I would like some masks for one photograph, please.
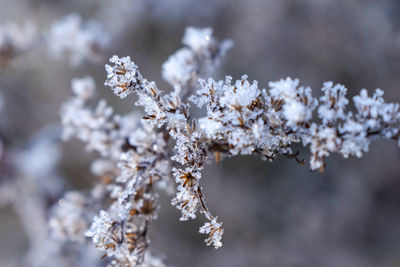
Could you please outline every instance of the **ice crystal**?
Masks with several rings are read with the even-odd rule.
[[[107,80],[104,85],[111,87],[116,95],[120,96],[120,98],[124,98],[131,93],[140,86],[140,84],[142,77],[138,71],[138,67],[132,62],[129,56],[120,58],[117,56],[113,56],[109,61],[115,65],[111,66],[106,64]]]
[[[217,222],[217,218],[213,218],[211,221],[207,222],[200,228],[199,232],[204,234],[208,234],[210,236],[205,240],[208,246],[212,245],[216,248],[218,248],[222,246],[222,244],[221,239],[224,232],[225,231],[221,228],[222,224]]]
[[[326,82],[322,88],[324,95],[320,99],[321,104],[319,105],[318,112],[319,116],[323,121],[324,124],[335,122],[338,119],[345,119],[345,108],[348,103],[346,96],[347,90],[343,85],[337,84],[333,86],[333,82]]]

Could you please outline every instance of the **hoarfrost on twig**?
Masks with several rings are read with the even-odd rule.
[[[112,264],[120,266],[127,264],[135,265],[146,262],[146,249],[149,245],[148,232],[150,222],[157,218],[158,204],[154,184],[169,184],[172,178],[177,184],[175,196],[170,202],[181,211],[180,220],[184,221],[196,218],[200,210],[206,221],[199,231],[209,236],[205,239],[206,244],[218,248],[222,246],[221,238],[224,232],[222,225],[208,208],[200,182],[203,168],[212,158],[218,162],[223,158],[239,155],[258,155],[272,162],[279,154],[294,159],[301,164],[305,163],[292,148],[294,144],[301,143],[311,151],[310,168],[322,172],[325,167],[325,159],[334,152],[346,157],[352,156],[361,157],[368,149],[370,142],[378,138],[399,140],[399,127],[400,119],[399,104],[384,102],[383,91],[377,89],[371,98],[365,89],[352,99],[357,112],[345,111],[349,102],[346,97],[347,89],[342,85],[325,82],[322,87],[323,95],[318,99],[312,96],[312,88],[300,85],[300,79],[287,78],[268,83],[269,88],[263,90],[257,81],[249,81],[247,74],[235,81],[230,75],[223,80],[215,80],[209,76],[232,43],[228,41],[218,42],[212,35],[212,29],[188,27],[182,41],[184,46],[169,58],[162,66],[162,76],[174,89],[168,95],[158,88],[156,83],[143,77],[138,67],[129,57],[110,57],[110,65],[106,65],[107,78],[105,82],[121,99],[131,94],[138,95],[137,105],[143,107],[145,115],[140,120],[137,115],[112,116],[112,108],[102,100],[94,107],[90,105],[94,95],[94,83],[88,78],[74,80],[72,85],[75,96],[65,104],[62,113],[65,137],[77,137],[88,144],[88,148],[96,150],[103,156],[92,165],[92,171],[103,179],[103,197],[111,200],[109,206],[99,205],[103,208],[95,218],[86,234],[107,256],[112,257]],[[204,117],[193,117],[188,113],[191,103],[205,111]]]

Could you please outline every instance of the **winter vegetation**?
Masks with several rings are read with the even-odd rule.
[[[270,162],[290,161],[324,179],[330,168],[330,156],[350,161],[362,157],[387,141],[393,147],[400,148],[400,106],[396,98],[384,97],[384,89],[362,89],[358,92],[344,84],[323,80],[318,87],[305,85],[296,77],[281,76],[274,80],[251,79],[252,73],[240,68],[230,73],[220,66],[235,57],[234,49],[245,49],[243,39],[222,39],[209,27],[188,26],[184,29],[180,47],[160,66],[162,81],[156,82],[158,75],[142,70],[128,53],[114,49],[116,40],[130,30],[141,31],[129,26],[132,21],[144,20],[142,11],[150,9],[149,17],[174,24],[175,17],[189,13],[190,8],[183,3],[176,4],[175,13],[165,14],[161,3],[135,3],[135,11],[123,0],[118,0],[112,8],[102,2],[94,19],[86,19],[76,13],[67,14],[44,28],[29,20],[23,24],[7,23],[0,27],[0,67],[5,74],[9,68],[18,71],[19,60],[23,71],[37,68],[29,63],[29,57],[42,50],[41,58],[47,62],[38,65],[64,64],[73,71],[68,91],[57,104],[59,121],[41,124],[41,128],[23,142],[12,142],[14,120],[8,104],[12,95],[6,90],[0,93],[0,207],[12,210],[26,236],[26,249],[22,256],[4,262],[5,266],[146,266],[151,267],[174,266],[174,262],[159,246],[153,247],[158,235],[151,235],[159,220],[163,224],[162,210],[171,205],[178,210],[179,216],[173,217],[175,229],[183,227],[182,221],[198,220],[200,224],[197,232],[202,234],[209,253],[219,253],[230,243],[224,239],[235,233],[224,228],[234,227],[236,215],[249,225],[239,235],[249,230],[258,218],[246,215],[245,206],[256,194],[246,195],[244,203],[237,204],[224,199],[208,198],[207,168],[223,165],[236,158]],[[267,245],[274,254],[264,261],[251,260],[232,264],[225,262],[220,266],[258,265],[275,266],[368,266],[346,254],[330,264],[313,263],[290,246],[295,244],[290,235],[280,255],[279,246]],[[297,225],[306,237],[313,238],[327,232],[321,225],[331,221],[320,215],[324,208],[315,205],[316,212],[304,209],[305,216],[316,220]],[[343,213],[336,222],[341,225],[353,220],[351,214],[357,207],[348,211],[345,207],[355,200],[348,195],[364,200],[368,194],[367,189],[350,187],[346,197],[335,203]],[[71,186],[69,175],[90,176],[89,186]],[[65,172],[69,146],[79,140],[79,151],[68,157],[78,157]],[[224,0],[203,13],[216,18]],[[121,19],[118,12],[138,12],[137,17]],[[296,222],[282,222],[287,233],[297,227]],[[90,70],[101,64],[101,75],[93,74]],[[337,252],[344,239],[332,246]],[[53,69],[49,68],[41,74],[51,76]],[[70,171],[81,167],[80,158],[86,171]],[[58,78],[51,77],[54,86],[59,86]],[[223,214],[232,208],[238,215]],[[358,205],[365,210],[370,200]],[[259,49],[256,43],[248,44],[250,48]],[[234,194],[241,194],[245,188],[238,188]],[[272,259],[284,257],[288,253],[287,261]],[[41,105],[48,105],[39,94]],[[111,18],[118,27],[110,27]],[[398,178],[398,169],[393,169],[394,175]],[[30,127],[29,118],[23,128]],[[259,229],[269,228],[266,222]],[[311,193],[306,196],[314,202]],[[299,207],[292,203],[291,210]],[[313,4],[322,9],[323,4]],[[125,105],[125,113],[119,106]],[[229,184],[229,176],[223,182]]]

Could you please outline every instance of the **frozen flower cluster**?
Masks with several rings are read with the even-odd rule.
[[[84,243],[84,231],[88,228],[87,215],[85,208],[86,203],[78,192],[68,193],[65,198],[58,202],[60,207],[54,213],[54,217],[48,222],[51,207],[54,201],[59,198],[65,184],[59,172],[58,166],[61,153],[61,148],[58,138],[59,130],[51,127],[43,129],[36,134],[22,147],[4,145],[0,154],[0,207],[8,207],[13,209],[19,220],[28,240],[27,249],[24,255],[15,259],[10,258],[10,266],[31,266],[35,267],[48,266],[83,266],[84,262],[93,266],[99,265],[100,257],[95,249]]]
[[[58,60],[62,59],[68,61],[72,67],[80,65],[85,61],[95,62],[99,62],[103,53],[109,45],[110,37],[109,35],[98,22],[90,20],[84,20],[79,14],[72,13],[51,24],[49,29],[38,31],[39,26],[27,20],[22,26],[14,23],[7,23],[0,26],[0,67],[5,67],[11,60],[20,55],[37,47],[44,46],[51,57]]]
[[[133,63],[129,57],[118,58],[117,56],[113,56],[109,61],[115,65],[111,66],[106,64],[107,80],[104,85],[114,88],[114,93],[121,97],[119,98],[124,98],[131,93],[140,86],[142,78],[141,74],[138,71],[138,67]]]
[[[222,224],[217,222],[217,218],[213,218],[210,222],[205,223],[200,229],[199,232],[205,234],[209,234],[209,236],[205,241],[208,246],[212,244],[217,248],[222,246],[221,240],[223,233],[224,230],[221,228]]]
[[[119,158],[120,152],[119,148],[124,141],[124,136],[120,136],[121,131],[118,128],[118,121],[122,119],[118,116],[112,117],[113,109],[103,100],[99,101],[96,105],[94,109],[90,109],[90,104],[95,98],[96,87],[93,78],[88,77],[76,78],[72,80],[71,84],[74,97],[63,106],[61,111],[63,128],[62,138],[66,140],[74,136],[87,143],[87,149],[99,151],[101,155]]]
[[[399,140],[400,130],[400,115],[399,104],[384,102],[382,90],[377,89],[371,97],[363,90],[353,98],[355,112],[347,111],[347,90],[343,85],[327,82],[323,84],[321,98],[314,97],[310,87],[300,85],[300,80],[288,78],[269,83],[267,88],[260,88],[258,81],[249,81],[246,74],[236,81],[230,75],[220,82],[209,77],[231,45],[231,41],[217,41],[212,35],[212,29],[188,27],[182,41],[184,46],[171,56],[162,66],[162,76],[174,89],[168,94],[159,89],[155,83],[143,77],[137,65],[128,57],[113,56],[106,68],[107,78],[104,84],[122,99],[132,94],[139,96],[135,104],[144,108],[143,117],[134,112],[126,115],[113,115],[113,110],[102,100],[94,104],[95,88],[94,81],[90,78],[75,79],[72,83],[74,95],[64,106],[61,113],[65,139],[75,137],[86,143],[89,149],[98,151],[101,157],[92,164],[92,171],[101,181],[85,199],[91,210],[96,209],[97,215],[93,215],[85,234],[111,261],[110,266],[125,266],[146,265],[147,259],[157,262],[157,258],[150,255],[148,233],[150,223],[157,218],[157,190],[170,191],[171,181],[175,180],[177,186],[171,202],[181,213],[180,220],[184,221],[196,218],[199,213],[204,216],[205,222],[198,232],[208,235],[205,243],[219,249],[224,231],[222,224],[207,206],[201,184],[202,170],[207,163],[239,155],[258,155],[272,162],[279,154],[294,159],[301,164],[306,164],[292,146],[299,143],[309,148],[311,153],[310,169],[324,171],[326,157],[333,153],[338,153],[345,157],[353,156],[360,157],[367,151],[370,142],[378,138]],[[82,212],[82,208],[74,208],[75,212],[69,212],[68,224],[75,227],[63,227],[73,238],[83,224],[75,216]],[[60,228],[60,219],[66,212],[55,212],[54,225]],[[188,113],[192,105],[202,110],[202,117]],[[76,202],[70,192],[61,203]],[[161,262],[153,266],[161,266]]]
[[[200,127],[213,145],[217,144],[225,148],[228,155],[247,154],[260,154],[271,160],[279,154],[291,157],[295,154],[290,147],[292,143],[302,142],[306,146],[310,146],[311,155],[310,166],[312,170],[319,169],[322,173],[324,166],[324,159],[332,153],[341,153],[344,157],[353,156],[360,157],[363,152],[367,152],[369,143],[377,137],[399,140],[399,104],[385,103],[382,97],[383,93],[378,88],[373,97],[368,97],[365,89],[361,91],[360,95],[353,98],[358,113],[346,112],[345,108],[348,103],[346,96],[346,88],[341,85],[334,85],[330,82],[325,83],[322,89],[324,95],[318,100],[311,95],[311,87],[299,87],[299,80],[288,78],[269,83],[269,90],[257,88],[257,81],[250,84],[247,80],[247,76],[244,76],[233,84],[228,76],[225,82],[221,81],[217,82],[211,79],[207,82],[201,81],[202,87],[192,99],[194,103],[201,107],[206,103],[207,117],[199,119]],[[318,113],[321,123],[312,120],[313,112],[318,106]]]
[[[29,22],[25,22],[22,26],[10,23],[0,26],[0,66],[4,66],[7,62],[17,55],[29,49],[33,46],[35,41],[37,37],[36,27],[33,23]]]
[[[70,240],[76,238],[75,233],[81,230],[81,237],[90,237],[97,248],[103,251],[105,256],[112,257],[111,265],[126,266],[146,263],[146,259],[156,259],[144,250],[149,246],[148,231],[150,222],[157,218],[157,195],[154,190],[154,184],[163,189],[170,190],[171,181],[169,177],[170,165],[166,148],[168,143],[162,132],[156,132],[149,126],[142,123],[138,114],[130,113],[123,116],[112,114],[113,110],[102,99],[96,104],[94,100],[96,91],[93,78],[86,77],[74,79],[71,84],[74,95],[61,109],[62,122],[64,126],[63,137],[67,139],[75,137],[87,143],[87,149],[98,151],[101,157],[94,161],[91,167],[92,173],[100,178],[101,182],[87,195],[83,197],[81,201],[70,201],[77,198],[76,192],[69,192],[60,202],[54,213],[50,222],[54,233],[67,233]],[[81,213],[84,218],[81,222],[77,217],[77,213]],[[69,206],[75,212],[68,212]],[[87,222],[86,229],[81,228]]]
[[[49,222],[50,227],[53,231],[53,236],[57,239],[66,240],[70,240],[74,242],[84,242],[84,233],[88,227],[87,223],[85,206],[86,205],[86,200],[80,193],[76,192],[68,192],[63,199],[59,200],[58,205],[54,212],[52,217]]]
[[[210,74],[214,68],[218,66],[221,57],[232,47],[233,43],[231,40],[226,40],[222,42],[218,42],[212,35],[212,28],[207,28],[201,29],[193,27],[188,27],[185,32],[182,42],[185,46],[177,51],[172,55],[168,59],[162,66],[162,75],[164,79],[174,87],[179,86],[183,87],[192,86],[197,82],[198,78]]]
[[[80,64],[85,60],[97,61],[101,52],[105,49],[109,41],[108,35],[104,31],[101,25],[93,21],[85,21],[78,15],[73,13],[64,17],[59,21],[55,22],[52,26],[48,34],[48,48],[51,55],[57,59],[64,57],[67,57],[70,64],[74,66]]]
[[[349,101],[346,97],[347,89],[343,85],[337,84],[335,85],[331,82],[325,82],[321,90],[325,93],[320,99],[320,104],[318,110],[318,115],[322,120],[324,124],[332,123],[339,119],[345,119],[345,108]]]

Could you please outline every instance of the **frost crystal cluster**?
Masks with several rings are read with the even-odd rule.
[[[150,254],[148,233],[151,222],[157,218],[157,190],[176,192],[171,202],[181,213],[180,220],[185,221],[203,215],[205,222],[199,231],[207,236],[205,240],[206,244],[218,248],[222,246],[221,239],[224,233],[222,224],[207,206],[201,185],[202,170],[207,163],[238,155],[259,155],[263,158],[272,161],[280,154],[304,164],[292,146],[298,142],[311,149],[310,169],[322,172],[325,166],[324,160],[332,153],[338,153],[345,157],[361,157],[368,149],[370,142],[378,138],[399,140],[400,118],[399,104],[384,102],[382,91],[378,89],[369,97],[365,89],[353,98],[355,112],[347,111],[348,100],[346,96],[347,90],[343,85],[327,82],[323,84],[321,98],[314,98],[310,87],[301,86],[299,80],[288,78],[269,83],[268,88],[262,89],[256,81],[249,81],[246,74],[236,81],[230,75],[220,82],[209,77],[232,44],[231,40],[220,42],[213,37],[211,29],[188,27],[181,42],[185,45],[166,60],[162,67],[162,76],[173,88],[169,94],[161,91],[154,82],[144,78],[139,69],[129,56],[124,57],[112,56],[106,68],[107,78],[105,83],[121,100],[134,93],[138,97],[136,104],[144,109],[144,114],[132,113],[124,115],[113,115],[113,110],[103,99],[95,104],[95,82],[89,77],[72,80],[72,87],[74,96],[65,104],[61,112],[65,140],[74,136],[86,143],[88,149],[99,152],[100,158],[92,163],[92,172],[102,180],[86,197],[76,192],[68,193],[60,202],[53,215],[51,223],[56,235],[62,238],[81,241],[83,235],[90,238],[110,261],[110,266],[162,266],[163,262]],[[191,105],[203,110],[204,116],[189,115]]]
[[[93,21],[84,21],[79,15],[72,13],[62,18],[61,20],[56,22],[52,25],[48,35],[48,43],[49,53],[57,59],[67,56],[71,65],[79,65],[85,60],[98,60],[101,52],[107,45],[109,40],[107,35],[99,24]]]
[[[75,192],[70,192],[66,194],[65,198],[58,201],[59,205],[54,210],[52,217],[48,223],[49,208],[55,200],[59,198],[64,188],[65,182],[59,172],[58,165],[61,154],[60,144],[57,140],[59,133],[57,129],[49,127],[37,133],[23,148],[11,147],[0,138],[0,169],[1,173],[0,186],[0,208],[11,207],[18,216],[22,227],[27,236],[28,241],[26,253],[17,259],[10,258],[8,266],[31,266],[35,267],[50,266],[66,267],[71,266],[81,266],[81,262],[89,262],[94,266],[99,265],[101,255],[84,240],[84,232],[88,227],[89,220],[94,216],[85,207],[89,204],[81,193]]]
[[[103,54],[110,44],[110,34],[104,31],[104,27],[98,22],[91,20],[84,20],[79,14],[72,13],[53,23],[47,28],[42,31],[38,31],[39,26],[27,20],[23,25],[18,25],[14,23],[7,23],[0,26],[0,68],[5,67],[12,59],[36,48],[44,47],[49,56],[57,60],[66,59],[69,63],[71,67],[76,67],[85,61],[96,62],[100,62]]]

